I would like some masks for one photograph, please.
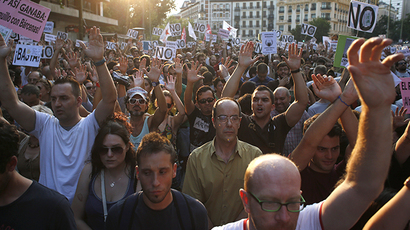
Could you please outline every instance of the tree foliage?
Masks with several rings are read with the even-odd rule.
[[[329,36],[329,33],[331,26],[329,21],[323,18],[314,18],[313,20],[308,23],[311,25],[313,25],[317,27],[316,33],[315,33],[314,37],[316,38],[318,42],[322,42],[322,36]]]

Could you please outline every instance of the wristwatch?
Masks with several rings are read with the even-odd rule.
[[[159,80],[158,82],[152,82],[153,87],[155,87],[160,84]]]

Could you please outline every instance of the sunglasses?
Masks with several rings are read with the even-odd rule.
[[[172,107],[174,105],[172,104],[167,103],[167,105],[168,109]]]
[[[134,98],[132,98],[128,100],[129,104],[133,105],[137,103],[141,105],[146,104],[146,100],[142,98],[138,99]]]
[[[117,147],[102,147],[99,152],[101,154],[99,155],[104,155],[108,154],[108,151],[111,150],[112,154],[117,155],[122,154],[124,150],[124,148],[119,146],[115,146]]]
[[[206,102],[211,103],[216,99],[214,98],[208,98],[206,99],[202,99],[198,101],[200,104],[205,104]]]
[[[405,62],[399,62],[396,64],[401,65],[405,65],[407,63]]]
[[[90,86],[85,88],[88,90],[95,89],[97,87],[95,86]]]

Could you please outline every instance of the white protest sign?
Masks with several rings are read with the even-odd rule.
[[[216,43],[217,41],[217,39],[218,35],[212,35],[214,34],[211,35],[212,37],[211,43]]]
[[[51,21],[47,21],[45,27],[44,26],[44,31],[42,32],[47,33],[53,33],[54,24],[55,23]]]
[[[302,23],[301,28],[301,34],[303,35],[307,35],[311,37],[313,37],[317,29],[317,27],[312,25]]]
[[[230,31],[226,30],[221,28],[220,30],[219,28],[218,36],[222,37],[220,38],[223,39],[228,39],[229,37]]]
[[[182,31],[181,23],[178,23],[174,24],[170,24],[169,26],[171,34],[171,36],[180,36]]]
[[[303,42],[298,42],[298,48],[302,48],[304,44]]]
[[[163,60],[172,60],[176,55],[176,50],[169,47],[167,47],[157,46],[155,49],[154,58],[157,58]]]
[[[200,32],[201,33],[205,33],[206,29],[206,28],[205,24],[195,23],[194,24],[194,31]]]
[[[126,36],[130,37],[134,39],[137,39],[138,37],[138,31],[137,30],[129,29]]]
[[[406,47],[407,48],[398,51],[398,53],[403,53],[405,57],[410,56],[410,50]]]
[[[42,52],[42,46],[37,46],[27,45],[17,44],[14,55],[13,61],[13,65],[21,66],[25,66],[38,67],[39,65],[40,60]]]
[[[106,47],[105,48],[109,50],[115,50],[116,48],[116,43],[112,42],[108,42],[107,40],[106,45]]]
[[[59,31],[57,33],[57,38],[59,38],[65,41],[68,39],[68,33],[63,32]]]
[[[162,36],[160,35],[163,33],[163,29],[155,27],[154,26],[152,33],[152,35]]]
[[[196,45],[196,42],[188,42],[187,45],[188,48],[191,48]]]
[[[29,0],[2,0],[0,3],[0,25],[2,25],[13,30],[15,32],[19,34],[30,38],[36,41],[40,41],[43,31],[51,10],[43,6],[33,2]]]
[[[378,6],[377,6],[356,1],[352,1],[351,0],[349,9],[348,22],[347,26],[354,29],[365,32],[372,33],[376,24],[378,8]]]
[[[11,33],[12,35],[12,29],[6,28],[8,27],[2,26],[0,24],[0,33],[3,37],[7,44],[8,38],[9,40]]]
[[[10,39],[12,39],[16,41],[18,41],[20,37],[20,35],[14,32],[12,32],[10,36]]]
[[[395,54],[397,50],[396,47],[391,47],[390,50],[391,53],[394,54]]]
[[[81,49],[80,41],[82,42],[87,46],[88,46],[88,42],[80,40],[78,40],[77,38],[75,46],[78,47],[80,47]]]
[[[41,57],[41,59],[51,59],[53,55],[54,52],[53,47],[54,46],[44,46],[42,50]]]
[[[294,36],[292,35],[282,35],[282,41],[287,42],[285,43],[290,43],[294,42]]]
[[[45,37],[44,38],[46,42],[52,43],[56,41],[57,37],[57,36],[50,34],[45,34]]]
[[[127,47],[128,43],[124,42],[122,42],[120,48],[122,50],[123,50]]]
[[[279,38],[280,38],[282,34],[282,31],[276,30],[272,30],[272,32],[275,32],[278,39]]]
[[[238,37],[236,38],[232,38],[232,45],[239,45],[241,43],[241,39]]]
[[[177,49],[181,49],[186,48],[186,44],[185,40],[181,39],[178,39],[177,42]]]
[[[336,40],[332,40],[330,43],[330,49],[334,52],[336,52],[337,46],[338,41]]]
[[[176,50],[178,48],[177,43],[176,41],[166,41],[166,46],[167,48],[171,48]]]
[[[262,53],[262,47],[261,43],[255,43],[255,51],[254,49],[255,53],[260,54]]]
[[[262,54],[272,54],[277,53],[277,37],[275,32],[263,32],[261,33],[262,47]]]

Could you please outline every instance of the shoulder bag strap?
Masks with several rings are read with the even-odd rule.
[[[101,185],[102,199],[104,215],[104,222],[106,222],[106,219],[108,214],[106,200],[105,185],[104,172],[104,168],[101,172]]]

